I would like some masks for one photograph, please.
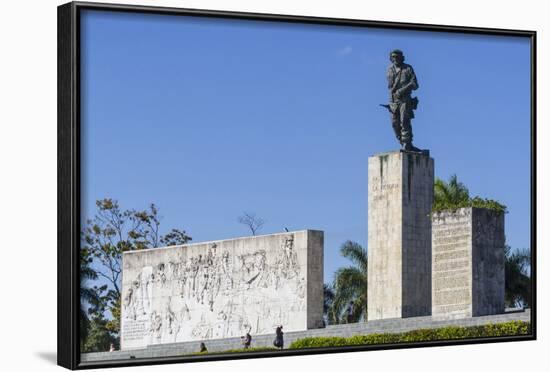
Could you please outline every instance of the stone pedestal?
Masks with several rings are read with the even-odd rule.
[[[406,152],[391,152],[370,157],[368,165],[369,178],[368,203],[368,320],[431,315],[431,210],[433,201],[434,161],[426,154],[418,154]]]
[[[504,250],[505,241],[504,230],[504,214],[485,209],[473,208],[462,208],[455,211],[445,211],[434,213],[432,222],[433,238],[432,243],[433,249],[432,316],[437,319],[455,319],[476,316],[498,314],[504,312],[504,294],[505,286],[504,277],[505,273],[504,268],[505,255]]]

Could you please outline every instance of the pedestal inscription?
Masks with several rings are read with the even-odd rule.
[[[432,312],[435,317],[445,313],[449,317],[466,317],[472,315],[471,298],[472,279],[471,252],[471,209],[462,209],[452,213],[435,213],[432,222],[432,232],[433,236],[432,245],[433,249],[432,262],[433,272],[432,295]]]
[[[432,160],[427,154],[400,152],[393,152],[369,157],[368,224],[368,320],[429,315],[431,310],[431,225],[430,216],[433,199],[434,165]]]
[[[432,316],[439,319],[449,319],[460,318],[501,313],[504,309],[504,215],[486,209],[470,208],[462,208],[455,211],[445,211],[434,213],[432,221],[432,230],[433,234],[432,245],[433,249],[432,262]]]
[[[193,244],[123,253],[123,266],[121,334],[121,349],[141,348],[148,345],[241,336],[249,332],[253,334],[274,333],[275,326],[282,324],[286,332],[323,326],[323,232],[307,230],[303,231]]]

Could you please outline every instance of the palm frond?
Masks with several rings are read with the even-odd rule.
[[[340,254],[350,260],[354,265],[340,268],[335,273],[334,279],[330,288],[333,292],[331,294],[331,302],[326,312],[330,324],[334,324],[363,321],[366,320],[367,310],[368,252],[358,243],[348,240],[343,243],[340,248]]]
[[[360,270],[366,273],[368,268],[368,253],[366,249],[365,249],[359,244],[355,242],[348,240],[341,245],[340,251],[341,255],[349,259],[360,268]]]
[[[468,189],[464,183],[458,181],[456,174],[451,176],[448,182],[438,179],[434,182],[434,204],[443,204],[458,205],[461,203],[467,202],[470,198]]]

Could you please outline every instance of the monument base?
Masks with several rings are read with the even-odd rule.
[[[431,311],[431,223],[430,216],[433,200],[434,168],[433,159],[423,153],[404,151],[395,151],[389,153],[379,154],[369,158],[368,173],[369,181],[368,204],[368,320],[421,316],[429,315]]]

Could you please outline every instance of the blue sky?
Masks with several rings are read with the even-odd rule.
[[[401,48],[418,76],[420,88],[415,92],[420,101],[413,125],[414,145],[431,150],[437,177],[445,179],[456,173],[474,195],[495,199],[507,205],[506,240],[514,248],[530,247],[530,46],[527,38],[309,25],[90,11],[84,11],[82,23],[82,218],[93,215],[96,200],[107,197],[117,199],[123,207],[140,209],[152,202],[159,206],[163,229],[184,228],[197,242],[248,235],[247,229],[236,220],[243,211],[254,212],[267,221],[262,233],[280,232],[284,230],[316,229],[325,231],[325,282],[332,280],[334,270],[349,263],[339,255],[339,246],[349,238],[367,247],[367,157],[398,148],[390,125],[389,114],[377,104],[388,102],[385,74],[391,49]]]

